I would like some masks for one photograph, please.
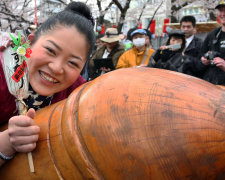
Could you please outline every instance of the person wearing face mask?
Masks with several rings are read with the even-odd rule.
[[[120,57],[116,67],[116,69],[123,68],[125,68],[137,66],[146,66],[148,63],[150,58],[154,52],[155,50],[148,47],[148,39],[147,32],[143,29],[135,29],[131,34],[133,46],[130,50],[127,51]]]
[[[153,56],[153,57],[150,62],[149,67],[152,67],[164,69],[175,71],[187,74],[192,75],[192,72],[190,68],[189,64],[192,63],[184,54],[185,48],[185,33],[182,31],[178,29],[174,29],[169,32],[169,38],[166,44],[160,47]]]

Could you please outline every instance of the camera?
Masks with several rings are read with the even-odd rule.
[[[210,65],[214,66],[212,65],[214,65],[213,59],[216,57],[220,57],[220,53],[216,51],[210,51],[206,53],[205,52],[204,57],[209,60],[210,60]]]

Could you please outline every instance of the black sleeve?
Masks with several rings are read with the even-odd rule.
[[[165,63],[164,63],[159,59],[154,66],[156,68],[158,68],[165,69],[163,68]]]
[[[156,50],[156,51],[152,56],[156,63],[160,58],[160,54],[161,50],[160,49]]]
[[[160,59],[160,50],[159,49],[155,51],[150,58],[149,62],[147,67],[155,67],[155,63]]]
[[[201,50],[201,57],[207,52],[210,50],[210,45],[212,42],[211,43],[212,40],[211,35],[212,37],[212,33],[208,33],[204,41],[203,42]]]
[[[201,60],[201,56],[199,55],[198,57],[188,56],[190,55],[185,55],[183,56],[185,63],[186,64],[191,68],[193,72],[198,72],[204,70],[204,66],[205,67],[202,63]]]
[[[170,62],[172,61],[167,61],[165,62],[161,61],[161,58],[155,65],[154,67],[157,68],[170,70],[175,71],[177,71],[176,67]]]

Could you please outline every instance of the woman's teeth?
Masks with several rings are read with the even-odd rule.
[[[59,82],[55,79],[54,79],[51,77],[47,75],[42,72],[40,72],[41,77],[47,81],[54,83],[55,83]]]

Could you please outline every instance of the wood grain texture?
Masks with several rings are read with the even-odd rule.
[[[29,173],[28,163],[24,154],[18,154],[15,159],[6,164],[0,170],[1,178],[6,179],[37,179],[41,177],[48,179],[146,179],[225,179],[225,91],[223,87],[216,86],[200,79],[170,71],[151,68],[127,68],[108,73],[82,86],[73,92],[68,99],[46,108],[38,111],[35,121],[42,128],[37,148],[33,153],[36,174]]]

